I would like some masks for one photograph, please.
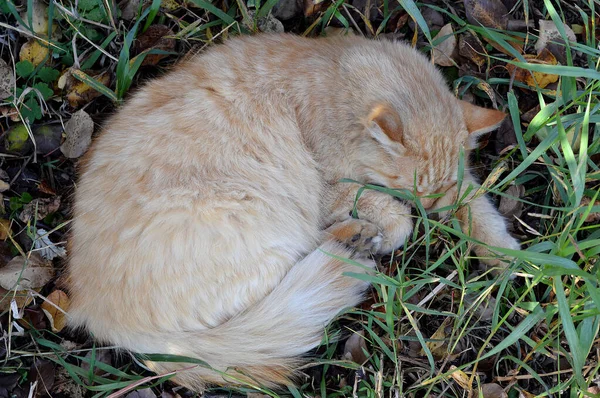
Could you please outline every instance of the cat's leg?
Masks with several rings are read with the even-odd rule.
[[[409,205],[385,193],[372,190],[363,190],[356,204],[358,218],[376,225],[379,229],[382,238],[379,247],[373,252],[383,254],[388,253],[403,245],[412,231],[413,225],[410,215],[412,210]],[[352,183],[337,183],[329,186],[326,195],[325,225],[330,225],[336,222],[341,222],[352,219],[352,212],[354,208],[356,196],[360,186]]]
[[[461,195],[458,194],[458,187],[454,186],[446,192],[444,197],[437,200],[431,210],[443,208],[452,205],[470,189],[470,191],[456,212],[456,216],[460,222],[462,230],[473,238],[487,245],[492,246],[520,250],[520,243],[509,234],[505,220],[485,194],[477,193],[479,186],[470,175],[466,174],[461,187]],[[508,258],[502,259],[500,255],[481,245],[475,245],[474,250],[483,262],[491,266],[503,268],[507,266]],[[440,213],[440,217],[445,217],[449,212],[445,211]]]

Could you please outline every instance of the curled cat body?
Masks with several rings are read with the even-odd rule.
[[[357,202],[358,219],[351,216],[359,184],[340,182],[343,178],[399,189],[416,189],[419,196],[445,192],[440,199],[422,198],[423,205],[431,210],[452,204],[458,196],[456,181],[460,147],[471,148],[477,135],[495,129],[505,116],[502,112],[477,107],[454,98],[441,75],[426,57],[404,44],[358,38],[307,39],[288,34],[234,38],[180,64],[171,72],[145,85],[105,124],[84,162],[75,197],[69,270],[72,326],[86,328],[97,339],[135,352],[171,354],[197,358],[210,364],[212,369],[181,363],[148,363],[158,373],[181,369],[173,380],[198,391],[208,384],[260,383],[269,386],[290,383],[303,354],[320,344],[325,326],[343,309],[360,303],[367,282],[344,274],[365,272],[376,265],[368,255],[388,253],[402,245],[412,231],[411,206],[384,193],[366,190]],[[471,197],[456,213],[465,231],[487,245],[517,249],[520,244],[508,234],[504,220],[485,196]],[[493,266],[502,267],[503,261],[483,246],[475,246],[475,252]],[[476,184],[467,170],[462,185]]]

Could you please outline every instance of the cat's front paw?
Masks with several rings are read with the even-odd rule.
[[[349,218],[350,219],[335,223],[325,231],[336,239],[354,250],[359,254],[368,254],[379,253],[383,239],[378,227],[372,223],[367,221]]]
[[[400,247],[403,246],[413,229],[413,223],[411,217],[411,207],[407,204],[386,193],[372,190],[366,190],[361,196],[358,202],[357,211],[359,219],[368,221],[378,226],[383,238],[377,254],[387,254]]]

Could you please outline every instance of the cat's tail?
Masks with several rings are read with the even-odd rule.
[[[186,363],[153,362],[148,365],[159,374],[180,369],[174,381],[196,390],[202,390],[205,384],[238,384],[272,386],[289,384],[294,374],[294,370],[302,361],[301,355],[316,347],[321,341],[325,327],[342,309],[358,304],[368,283],[351,276],[341,275],[345,272],[364,273],[364,268],[336,258],[352,258],[352,252],[341,244],[329,241],[295,265],[276,288],[263,300],[243,313],[217,327],[201,331],[170,333],[163,336],[154,336],[148,343],[154,346],[158,343],[164,353],[197,358],[208,363],[213,369]],[[374,267],[372,260],[355,260],[368,267]]]

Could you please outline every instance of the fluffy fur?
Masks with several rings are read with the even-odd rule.
[[[358,185],[337,182],[343,178],[410,190],[416,185],[418,195],[447,192],[441,200],[422,199],[429,209],[451,204],[457,196],[455,185],[459,150],[477,134],[493,129],[505,117],[501,112],[474,107],[458,100],[448,91],[441,75],[423,55],[403,44],[357,38],[309,39],[285,35],[235,38],[194,58],[139,90],[105,126],[87,157],[76,194],[69,269],[72,325],[85,327],[98,339],[137,352],[173,354],[201,358],[218,371],[198,367],[180,372],[174,380],[196,390],[208,383],[228,384],[246,381],[271,385],[286,383],[300,356],[320,343],[325,325],[342,309],[360,303],[365,283],[342,272],[363,272],[374,265],[366,253],[386,253],[402,245],[412,229],[409,205],[380,192],[368,191],[358,200],[358,220],[350,217]],[[485,197],[477,197],[456,214],[475,239],[493,245],[518,249],[518,242],[507,233],[504,221]],[[190,364],[153,363],[156,372],[185,368]],[[337,259],[330,254],[359,261],[362,268]],[[490,255],[484,248],[477,248],[479,254]],[[499,265],[500,261],[490,258],[489,263]]]

